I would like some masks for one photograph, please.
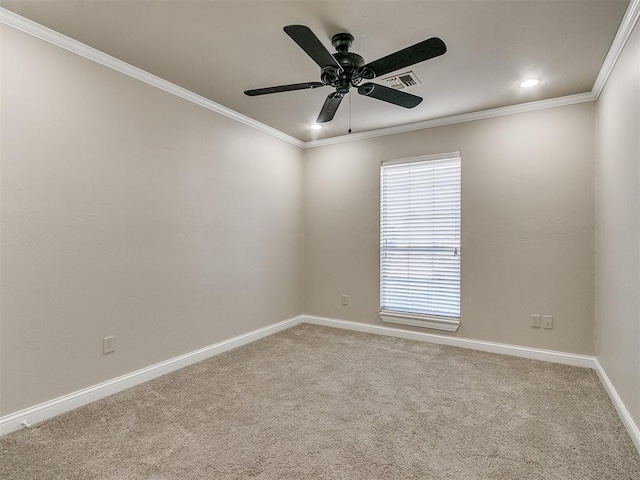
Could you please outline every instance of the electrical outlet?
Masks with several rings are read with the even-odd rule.
[[[342,295],[341,299],[342,303],[342,305],[348,305],[348,296],[346,295]]]
[[[115,335],[111,335],[103,338],[103,354],[106,354],[111,353],[115,351],[114,336]]]
[[[531,317],[531,326],[535,328],[540,328],[541,326],[541,315],[536,314],[532,314]]]
[[[542,321],[542,327],[546,329],[552,329],[553,327],[553,316],[548,315],[544,315]]]

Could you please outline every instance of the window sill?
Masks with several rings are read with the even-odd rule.
[[[442,330],[454,332],[460,327],[460,320],[454,318],[411,314],[405,313],[385,311],[381,311],[380,316],[383,322],[422,327],[426,328]]]

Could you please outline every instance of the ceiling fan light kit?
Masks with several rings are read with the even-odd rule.
[[[367,64],[362,56],[349,51],[355,39],[350,33],[339,33],[333,36],[331,42],[337,53],[331,54],[309,28],[303,25],[289,25],[284,27],[285,32],[321,69],[320,82],[310,82],[284,85],[244,91],[247,96],[253,96],[329,86],[336,90],[329,94],[326,99],[316,122],[318,124],[329,122],[333,119],[344,96],[349,93],[352,87],[361,95],[406,108],[414,108],[424,99],[420,97],[372,82],[363,82],[427,60],[445,54],[446,46],[442,40],[436,37],[428,39]]]

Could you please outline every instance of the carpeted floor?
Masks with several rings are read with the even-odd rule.
[[[399,339],[307,325],[301,325],[86,406],[0,439],[0,479],[13,479],[397,479],[640,480],[640,458],[595,373],[590,370]]]

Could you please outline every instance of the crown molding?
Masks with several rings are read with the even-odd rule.
[[[591,91],[584,93],[515,105],[484,110],[419,122],[358,133],[305,142],[303,148],[311,148],[377,137],[448,125],[495,117],[515,114],[556,107],[586,102],[596,101],[599,97],[640,16],[640,0],[631,0],[625,13]]]
[[[592,91],[597,99],[600,95],[618,59],[640,16],[640,0],[631,0],[625,13],[606,57],[599,73],[594,83]]]
[[[86,58],[168,92],[196,104],[299,147],[305,149],[419,130],[429,128],[527,112],[593,101],[597,100],[640,16],[640,0],[631,0],[619,27],[591,91],[567,96],[449,116],[430,120],[352,134],[305,142],[217,103],[107,54],[1,7],[0,8],[0,22]]]
[[[583,93],[514,105],[444,117],[415,123],[402,125],[324,139],[305,142],[303,148],[311,148],[389,135],[466,122],[533,111],[574,104],[594,101],[597,97],[591,92]]]
[[[146,83],[198,105],[287,142],[298,147],[302,147],[304,142],[276,129],[210,100],[204,97],[105,53],[17,14],[0,6],[0,23],[4,24],[107,67]]]

